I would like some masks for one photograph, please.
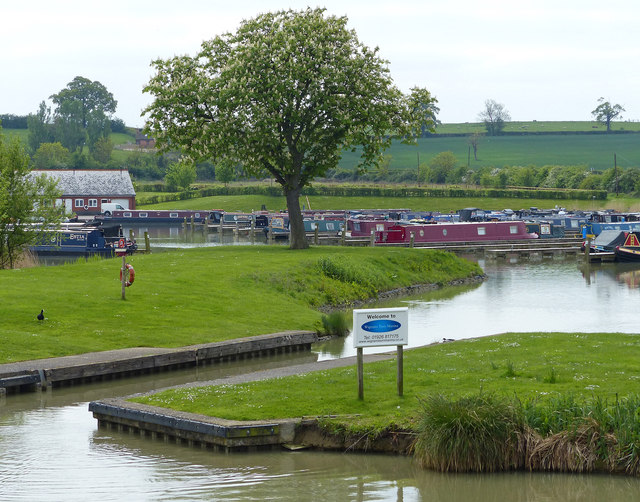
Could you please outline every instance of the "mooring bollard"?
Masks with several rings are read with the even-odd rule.
[[[148,230],[144,232],[145,246],[145,251],[146,253],[150,253],[151,251],[150,246],[150,242]]]

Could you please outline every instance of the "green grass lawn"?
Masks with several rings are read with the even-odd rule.
[[[396,396],[396,360],[366,364],[364,370],[364,400],[357,399],[356,367],[342,368],[296,376],[236,385],[171,389],[134,400],[139,402],[186,411],[239,420],[270,419],[289,417],[333,415],[351,415],[336,421],[348,424],[349,429],[361,427],[368,430],[390,426],[411,427],[420,414],[420,398],[436,393],[451,397],[475,394],[482,392],[528,400],[544,401],[553,397],[570,395],[579,398],[599,397],[611,401],[638,393],[637,355],[640,348],[640,335],[610,334],[519,333],[493,336],[440,344],[404,352],[404,397]]]
[[[453,279],[478,275],[481,271],[478,266],[447,253],[408,249],[318,247],[296,252],[280,246],[230,246],[134,256],[127,258],[137,271],[134,284],[126,290],[126,300],[122,301],[119,277],[121,258],[95,260],[54,267],[39,267],[0,271],[0,363],[137,346],[173,347],[218,341],[294,329],[315,330],[321,317],[318,306],[343,304],[359,299],[374,298],[379,291],[421,283],[446,283]],[[44,308],[46,320],[38,323],[35,316]]]
[[[611,196],[606,200],[570,200],[498,198],[408,197],[353,197],[309,196],[307,201],[307,197],[301,197],[300,204],[315,210],[368,209],[409,209],[415,211],[438,211],[446,213],[469,207],[477,207],[487,210],[500,210],[508,208],[515,210],[536,207],[550,209],[557,205],[568,209],[597,210],[608,208],[623,210],[640,210],[640,200],[632,197],[619,197]],[[181,209],[204,210],[221,209],[227,211],[239,211],[248,212],[260,209],[263,204],[271,211],[286,209],[286,201],[284,197],[276,197],[261,195],[243,195],[239,196],[215,196],[138,206],[150,209]]]

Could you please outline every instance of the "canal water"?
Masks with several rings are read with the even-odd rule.
[[[620,476],[513,473],[486,475],[463,475],[441,474],[422,470],[406,457],[311,451],[225,454],[157,441],[122,432],[100,429],[87,409],[88,401],[140,392],[195,381],[204,381],[258,368],[344,356],[354,353],[350,339],[315,346],[313,352],[208,367],[103,383],[0,398],[0,501],[150,500],[225,500],[448,501],[626,501],[638,499],[640,479]],[[536,262],[481,262],[488,279],[479,285],[444,290],[389,302],[385,306],[409,306],[410,315],[409,343],[414,346],[440,342],[444,338],[460,339],[514,331],[604,331],[637,332],[637,311],[640,300],[640,268],[607,264],[582,268],[575,259]]]

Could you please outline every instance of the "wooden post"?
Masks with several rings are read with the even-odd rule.
[[[371,232],[370,239],[370,243],[371,247],[374,247],[375,245],[375,229],[372,229]]]
[[[270,217],[269,221],[268,230],[268,244],[272,244],[273,240],[273,227],[272,220]]]
[[[358,346],[357,351],[357,367],[358,389],[358,400],[364,400],[363,383],[363,348]]]
[[[238,222],[236,221],[234,229],[234,241],[237,242],[238,242],[239,238],[239,229]]]
[[[122,258],[121,279],[121,297],[124,301],[126,298],[126,253],[122,253]]]
[[[586,242],[585,249],[585,260],[588,264],[590,261],[590,253],[591,239],[592,238],[588,237]]]
[[[148,230],[144,232],[145,246],[145,251],[146,253],[150,253],[151,251],[150,246],[150,242]]]
[[[221,213],[220,217],[219,232],[221,243],[222,241],[223,228],[224,218],[224,214]]]
[[[318,222],[316,222],[314,230],[314,244],[317,245],[318,245],[319,241],[319,227],[317,223]]]
[[[410,232],[410,247],[413,248],[414,246],[415,235],[414,232]]]
[[[398,396],[403,396],[403,346],[398,344],[397,349],[397,384]]]
[[[255,218],[253,214],[252,214],[250,230],[250,241],[253,245],[254,241],[255,223]]]
[[[346,227],[343,227],[342,233],[341,236],[341,245],[343,246],[345,245],[346,233]]]

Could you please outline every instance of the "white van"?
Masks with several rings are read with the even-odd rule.
[[[117,203],[103,203],[101,204],[102,214],[106,216],[110,216],[111,215],[113,211],[120,210],[124,210],[127,208],[124,208],[121,204]]]

